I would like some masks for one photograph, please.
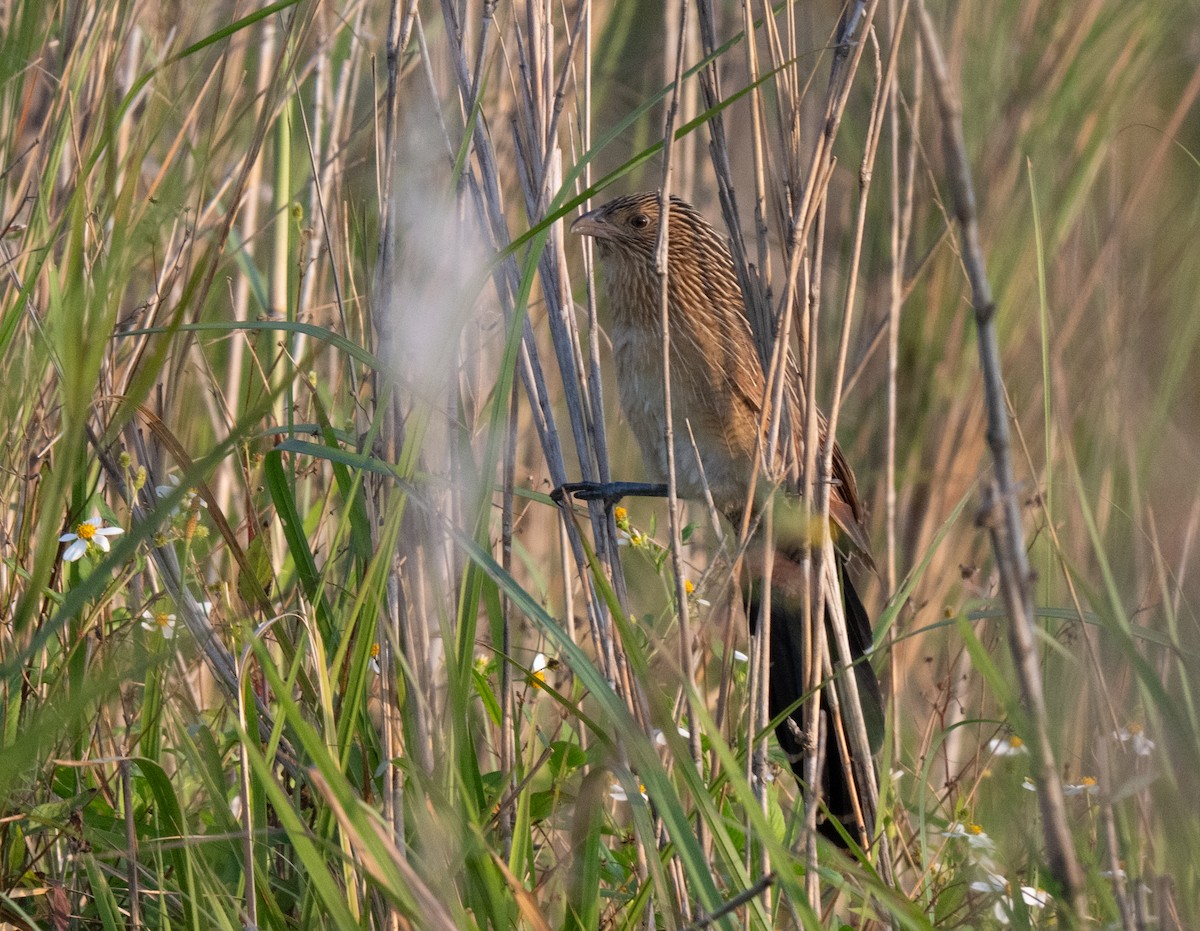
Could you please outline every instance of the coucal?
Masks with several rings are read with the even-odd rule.
[[[670,337],[670,372],[676,482],[680,497],[702,498],[707,488],[718,510],[739,530],[746,507],[755,508],[750,485],[767,444],[764,426],[765,381],[730,251],[723,239],[693,206],[671,198],[667,284]],[[576,219],[571,231],[594,238],[602,267],[602,279],[612,323],[609,329],[622,408],[639,443],[648,470],[659,484],[667,477],[659,280],[655,260],[660,208],[656,191],[620,197]],[[802,630],[806,590],[799,557],[810,529],[777,517],[776,552],[772,571],[769,711],[774,719],[804,695]],[[831,518],[850,542],[866,552],[866,536],[853,473],[835,445],[830,503]],[[828,808],[853,837],[852,802],[844,761],[832,739],[828,740],[822,794]],[[770,471],[794,477],[786,492],[796,500],[804,413],[798,401],[793,371],[783,397],[793,439]],[[845,572],[840,572],[848,638],[854,659],[863,658],[873,642],[870,619]],[[853,666],[873,746],[882,736],[883,701],[873,669],[865,659]],[[803,728],[799,708],[775,728],[777,737],[796,774],[803,778]],[[567,486],[568,491],[611,499],[638,487],[629,482],[610,486]],[[751,633],[756,625],[761,579],[749,579]],[[755,484],[760,502],[770,485],[760,469]],[[840,842],[839,832],[826,820],[821,832]],[[823,442],[827,427],[822,415],[819,430]],[[838,552],[838,569],[844,568],[844,555]]]

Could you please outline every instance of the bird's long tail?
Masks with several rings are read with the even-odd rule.
[[[769,688],[769,712],[773,720],[805,695],[803,605],[773,587],[771,617],[771,666]],[[859,596],[842,568],[843,558],[837,556],[849,645],[855,663],[853,669],[873,751],[878,748],[883,736],[883,700],[878,680],[868,660],[864,659],[872,643],[871,623]],[[821,796],[832,817],[820,820],[820,832],[838,844],[845,843],[832,819],[839,821],[849,836],[856,837],[854,785],[847,771],[847,763],[834,736],[831,705],[823,694],[820,706],[828,723]],[[804,781],[805,744],[801,706],[796,708],[776,728],[776,736],[797,777]],[[751,616],[753,625],[758,617],[757,604],[751,604]],[[827,641],[832,642],[828,634],[829,614],[827,609]]]

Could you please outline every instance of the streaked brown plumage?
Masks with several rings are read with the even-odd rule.
[[[695,208],[673,197],[670,210],[668,295],[672,412],[677,487],[681,496],[700,498],[707,487],[718,509],[737,527],[746,506],[755,469],[767,444],[763,429],[764,379],[730,252],[723,239]],[[602,278],[612,321],[610,330],[621,404],[655,482],[667,481],[659,280],[654,259],[659,223],[658,194],[647,192],[618,198],[576,219],[571,230],[594,238],[602,265]],[[771,713],[773,718],[801,696],[803,680],[799,636],[804,593],[797,540],[788,541],[786,529],[778,538],[772,589],[772,630]],[[830,514],[853,543],[865,550],[866,540],[854,477],[839,450],[835,449]],[[785,399],[795,441],[779,454],[769,471],[775,478],[788,477],[794,490],[799,471],[803,416],[791,377]],[[848,579],[842,576],[849,637],[853,654],[861,657],[871,644],[870,621]],[[850,802],[841,760],[831,749],[824,779],[826,804],[846,823]],[[874,673],[865,661],[854,668],[866,714],[878,732],[883,705]],[[785,721],[776,732],[798,775],[802,775],[802,751],[795,729]],[[760,492],[770,484],[762,479],[757,484]]]

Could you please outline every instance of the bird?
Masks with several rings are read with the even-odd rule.
[[[749,506],[753,518],[771,481],[760,481],[765,472],[792,476],[783,489],[783,502],[798,503],[804,415],[794,377],[788,379],[784,399],[793,440],[782,448],[769,471],[758,466],[768,445],[763,414],[766,383],[732,256],[726,241],[694,206],[672,196],[669,208],[667,299],[671,398],[676,486],[679,497],[702,499],[708,493],[717,510],[739,530]],[[621,407],[640,448],[651,483],[641,493],[664,493],[668,467],[660,316],[661,286],[655,265],[661,206],[658,191],[621,196],[577,217],[570,230],[595,241]],[[771,589],[768,707],[773,720],[804,696],[802,631],[806,593],[801,558],[813,530],[802,523],[778,519]],[[844,569],[847,556],[840,547],[835,551],[855,678],[874,751],[882,740],[883,701],[879,683],[867,658],[873,642],[870,617]],[[869,559],[869,543],[854,475],[838,446],[834,447],[829,511],[840,538]],[[844,847],[843,831],[855,838],[854,801],[846,761],[829,739],[822,776],[822,798],[831,816],[820,821],[821,833]],[[806,757],[800,707],[776,726],[776,735],[794,773],[803,780]],[[582,497],[609,499],[632,491],[634,483],[576,483],[566,489]],[[748,616],[755,634],[762,577],[761,568],[750,568]],[[828,424],[819,413],[819,438],[824,442]]]

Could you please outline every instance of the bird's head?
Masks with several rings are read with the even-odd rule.
[[[634,253],[652,259],[658,235],[660,210],[658,192],[643,192],[617,198],[577,218],[570,227],[572,232],[594,238],[601,254],[625,254]],[[698,216],[692,207],[677,198],[671,197],[671,222],[673,231],[678,223],[691,225]]]
[[[657,321],[659,301],[656,254],[660,225],[659,192],[651,191],[619,197],[577,218],[570,231],[594,238],[601,263],[605,266],[605,286],[611,306],[617,316]],[[671,299],[681,307],[721,307],[739,327],[746,325],[741,290],[727,242],[695,207],[673,196],[670,202],[668,290],[675,296]]]

